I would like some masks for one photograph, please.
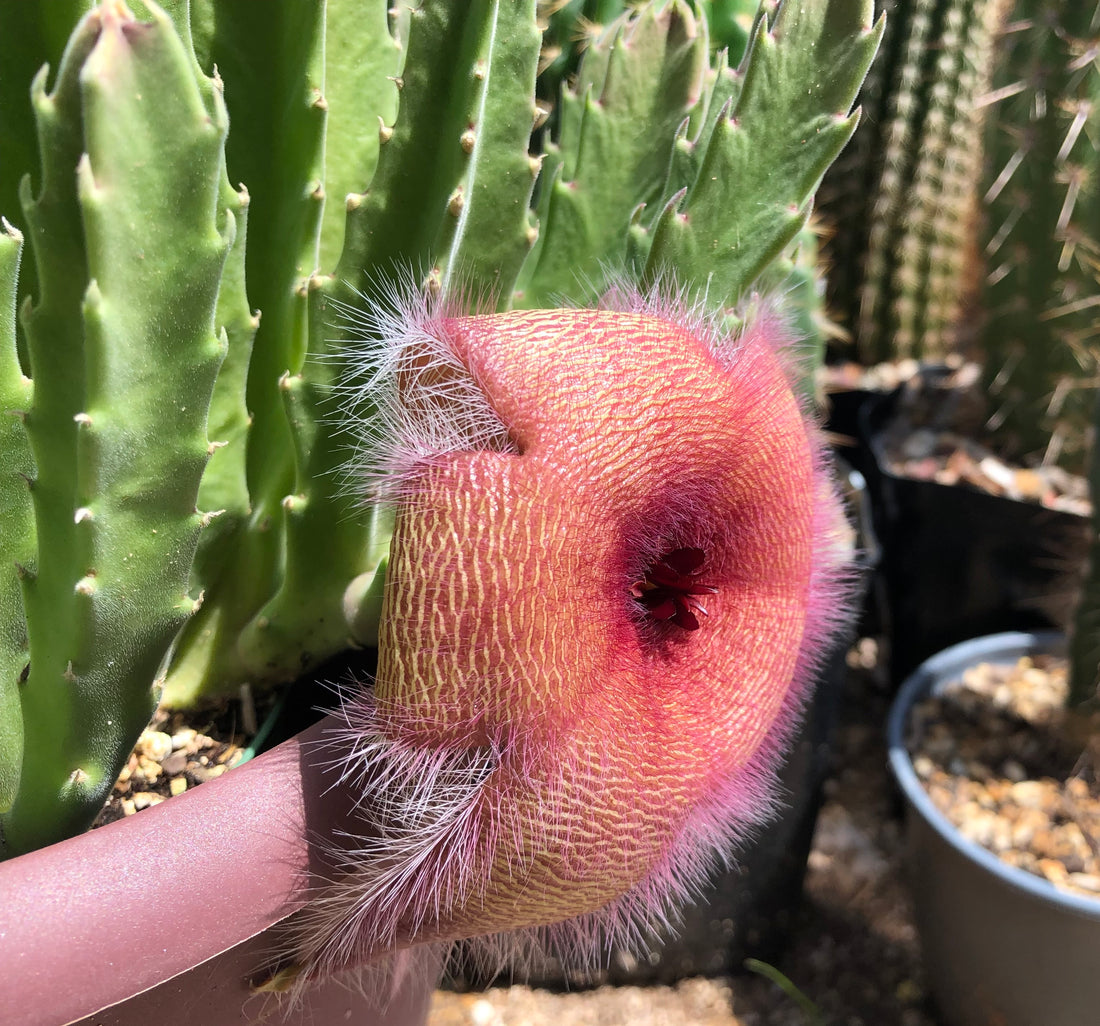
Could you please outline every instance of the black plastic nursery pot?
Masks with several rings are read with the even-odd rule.
[[[316,843],[338,824],[342,801],[318,766],[316,743],[329,720],[224,775],[137,815],[0,864],[0,1022],[5,1026],[244,1026],[262,1021],[315,1026],[423,1026],[439,974],[426,965],[407,975],[392,994],[361,993],[336,980],[307,991],[301,1002],[288,1008],[253,988],[278,946],[277,925],[302,902],[305,889],[322,869]]]
[[[906,733],[914,705],[980,662],[1012,664],[1026,654],[1064,652],[1061,634],[1020,632],[996,634],[957,644],[926,661],[902,686],[888,722],[889,763],[906,801],[908,852],[916,915],[930,990],[948,1026],[1083,1026],[1100,1021],[1100,901],[1060,891],[1039,877],[1006,864],[989,851],[962,837],[926,794],[917,777],[906,747]]]
[[[1001,630],[1066,630],[1078,568],[1088,550],[1092,524],[1088,517],[988,493],[970,487],[902,477],[890,469],[881,444],[881,430],[894,414],[901,390],[863,403],[859,410],[862,453],[876,535],[881,546],[878,583],[879,617],[889,641],[890,673],[895,683],[904,680],[923,660],[953,644]]]

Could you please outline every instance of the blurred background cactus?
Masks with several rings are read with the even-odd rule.
[[[430,0],[411,7],[337,0],[271,5],[232,0],[93,4],[44,0],[0,9],[0,211],[9,219],[0,238],[0,390],[5,415],[0,465],[0,821],[6,856],[48,843],[89,825],[158,699],[175,705],[291,679],[342,650],[374,644],[390,528],[386,510],[362,507],[341,475],[363,437],[340,399],[343,310],[409,267],[432,292],[476,297],[498,308],[590,301],[611,274],[654,285],[668,277],[730,317],[755,283],[791,289],[810,332],[823,287],[806,224],[817,183],[856,125],[851,105],[879,40],[870,0],[770,3],[661,1],[641,5]]]
[[[831,236],[827,244],[830,307],[853,339],[855,355],[866,364],[908,357],[936,360],[958,349],[965,302],[973,303],[976,282],[966,274],[974,270],[981,220],[979,201],[983,161],[982,131],[990,93],[996,36],[1005,16],[1006,0],[884,0],[887,25],[881,56],[872,68],[859,98],[866,115],[853,143],[830,170],[822,189],[822,206]]]
[[[910,357],[934,361],[956,352],[983,363],[991,405],[989,425],[1003,454],[1082,470],[1097,383],[1097,261],[1100,215],[1096,152],[1100,123],[1096,43],[1100,14],[1095,4],[1052,0],[887,0],[888,29],[882,53],[859,97],[868,115],[860,132],[822,184],[822,204],[831,237],[827,244],[830,308],[853,338],[855,355],[866,364]]]

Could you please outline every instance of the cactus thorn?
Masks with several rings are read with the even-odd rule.
[[[479,60],[474,64],[473,71],[473,77],[478,81],[483,81],[486,74],[486,66],[484,60]]]
[[[93,572],[81,578],[77,583],[74,589],[77,594],[87,597],[94,595],[96,588],[95,574]]]
[[[537,178],[541,170],[545,155],[534,155],[528,154],[528,165],[532,178]]]
[[[388,142],[392,136],[394,131],[392,126],[387,126],[381,116],[378,117],[379,127],[379,138],[380,144],[384,144]]]
[[[68,779],[68,785],[75,787],[82,787],[88,782],[89,776],[86,771],[78,767],[72,771]]]
[[[404,82],[403,77],[399,76],[390,76],[389,80],[393,82],[395,86],[400,92],[404,87]]]
[[[28,661],[23,667],[19,675],[18,682],[21,685],[25,684],[29,678],[30,672],[30,664]]]
[[[325,191],[322,183],[318,182],[310,193],[310,198],[316,201],[322,201],[325,197]]]
[[[529,225],[525,232],[525,239],[528,246],[533,246],[539,237],[539,228],[535,225]]]
[[[328,111],[328,105],[326,99],[319,89],[314,89],[313,92],[314,96],[311,105],[315,110]]]
[[[463,132],[460,137],[460,144],[463,151],[467,154],[471,154],[476,144],[476,134],[471,126]]]
[[[207,455],[212,456],[216,450],[223,448],[229,445],[229,441],[210,441],[207,446]]]
[[[201,514],[200,522],[202,527],[205,528],[209,526],[211,522],[226,512],[225,508],[206,512]]]
[[[73,419],[76,424],[82,427],[86,427],[91,426],[92,422],[90,415],[85,412],[80,412],[74,415]]]
[[[80,507],[75,511],[74,518],[74,523],[79,524],[86,521],[90,521],[94,519],[93,511],[87,507]]]
[[[348,193],[345,199],[345,211],[350,212],[357,210],[361,205],[363,201],[362,194],[356,193]]]
[[[464,205],[464,199],[462,186],[458,186],[450,195],[447,206],[448,213],[456,217],[460,215]]]
[[[73,665],[72,660],[68,660],[65,670],[62,675],[64,680],[69,683],[75,683],[78,679],[78,678],[73,669]]]
[[[281,501],[281,507],[289,512],[300,511],[307,503],[306,496],[302,494],[286,495]]]
[[[536,102],[533,108],[532,125],[533,129],[538,129],[546,122],[552,112],[549,106]]]

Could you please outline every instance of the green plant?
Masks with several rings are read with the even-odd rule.
[[[534,0],[428,1],[412,9],[342,2],[262,5],[236,0],[98,5],[40,2],[0,10],[0,141],[0,205],[14,225],[0,245],[3,408],[18,414],[5,421],[0,504],[4,558],[0,583],[0,804],[5,854],[27,850],[88,825],[160,693],[177,704],[251,684],[288,680],[348,646],[375,642],[392,517],[384,508],[362,509],[340,478],[362,437],[332,399],[342,379],[339,309],[410,266],[430,293],[477,296],[498,309],[589,299],[609,267],[651,286],[670,275],[713,308],[730,310],[782,260],[794,260],[817,182],[856,124],[848,109],[878,42],[867,0],[780,4],[772,23],[758,15],[739,74],[709,44],[704,8],[669,0],[618,15],[582,54],[544,158],[529,152],[541,45]]]
[[[978,344],[983,353],[998,438],[1009,451],[1082,470],[1097,392],[1100,325],[1097,296],[1100,286],[1100,180],[1097,176],[1096,146],[1100,131],[1100,68],[1095,51],[1100,15],[1095,3],[1015,1],[1006,30],[998,39],[999,56],[987,126],[988,176],[983,205],[986,223],[982,238],[986,266],[981,298],[985,317]]]
[[[983,165],[983,115],[993,72],[996,34],[1005,14],[1003,0],[888,0],[884,5],[889,17],[882,51],[859,96],[867,115],[851,146],[830,170],[822,190],[824,218],[832,235],[825,249],[830,266],[829,296],[837,317],[854,338],[859,359],[868,363],[912,357],[937,361],[959,348],[960,327],[974,298],[967,272],[977,246],[978,206]]]

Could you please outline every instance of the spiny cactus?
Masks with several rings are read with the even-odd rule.
[[[0,103],[14,143],[0,164],[0,196],[10,197],[13,153],[38,189],[11,218],[29,239],[35,274],[19,273],[23,335],[6,323],[0,389],[12,410],[0,502],[5,534],[3,709],[10,711],[18,694],[22,727],[4,722],[0,768],[7,853],[84,826],[151,709],[160,660],[174,637],[164,693],[176,703],[235,687],[289,679],[349,645],[375,642],[393,513],[383,504],[364,511],[341,476],[379,422],[371,406],[340,410],[342,311],[410,265],[428,290],[452,302],[467,294],[502,309],[559,294],[587,298],[606,265],[652,284],[672,274],[690,298],[727,312],[793,248],[819,178],[855,124],[848,111],[878,41],[867,0],[782,4],[773,23],[760,13],[739,71],[709,53],[703,9],[668,0],[620,16],[583,55],[565,120],[542,172],[543,225],[529,208],[540,159],[529,153],[540,45],[534,0],[431,1],[389,12],[383,2],[280,5],[177,0],[166,7],[109,0],[79,22],[48,93],[46,71],[35,80],[34,111],[0,75]],[[55,56],[61,20],[81,7],[43,3],[0,10],[0,46],[30,18],[35,64]],[[607,200],[598,232],[551,206],[562,194],[553,169],[569,168],[576,189]],[[2,295],[9,311],[19,244],[11,233],[0,248]],[[661,111],[662,141],[636,119],[654,110]],[[27,123],[37,120],[40,159],[27,155]],[[603,167],[591,160],[585,146],[606,146]]]
[[[6,851],[22,851],[86,826],[102,803],[128,750],[155,708],[157,669],[167,646],[195,604],[187,595],[191,562],[203,519],[195,508],[200,479],[209,454],[205,415],[226,342],[214,332],[214,305],[236,222],[218,202],[224,171],[222,151],[227,121],[219,94],[195,81],[187,52],[163,15],[140,25],[111,3],[85,17],[68,44],[50,92],[43,71],[35,79],[32,93],[43,167],[37,193],[26,180],[20,194],[37,270],[38,296],[22,309],[31,384],[19,380],[13,352],[7,353],[7,392],[23,390],[31,401],[15,408],[28,440],[34,468],[10,467],[4,487],[29,489],[35,529],[24,529],[6,571],[21,578],[28,659],[17,670],[24,743],[17,791],[1,823]],[[12,607],[8,577],[5,634],[18,637],[22,619]],[[4,459],[26,465],[26,448],[15,438]],[[7,516],[27,514],[15,497],[5,501]]]
[[[1100,291],[1100,178],[1097,173],[1096,145],[1100,134],[1100,63],[1095,56],[1100,10],[1094,2],[1016,0],[1007,29],[999,41],[1000,56],[989,118],[990,183],[984,199],[987,222],[985,233],[986,278],[982,295],[986,321],[980,338],[999,438],[1010,451],[1081,469],[1096,396],[1100,331],[1097,296]]]
[[[982,160],[983,105],[988,96],[994,56],[993,38],[1004,15],[1004,0],[896,0],[885,5],[890,15],[882,55],[860,93],[867,115],[852,146],[832,168],[822,190],[824,217],[834,235],[827,244],[832,304],[845,325],[856,337],[860,357],[867,363],[909,357],[937,360],[958,348],[964,301],[973,303],[964,269],[975,248]]]

